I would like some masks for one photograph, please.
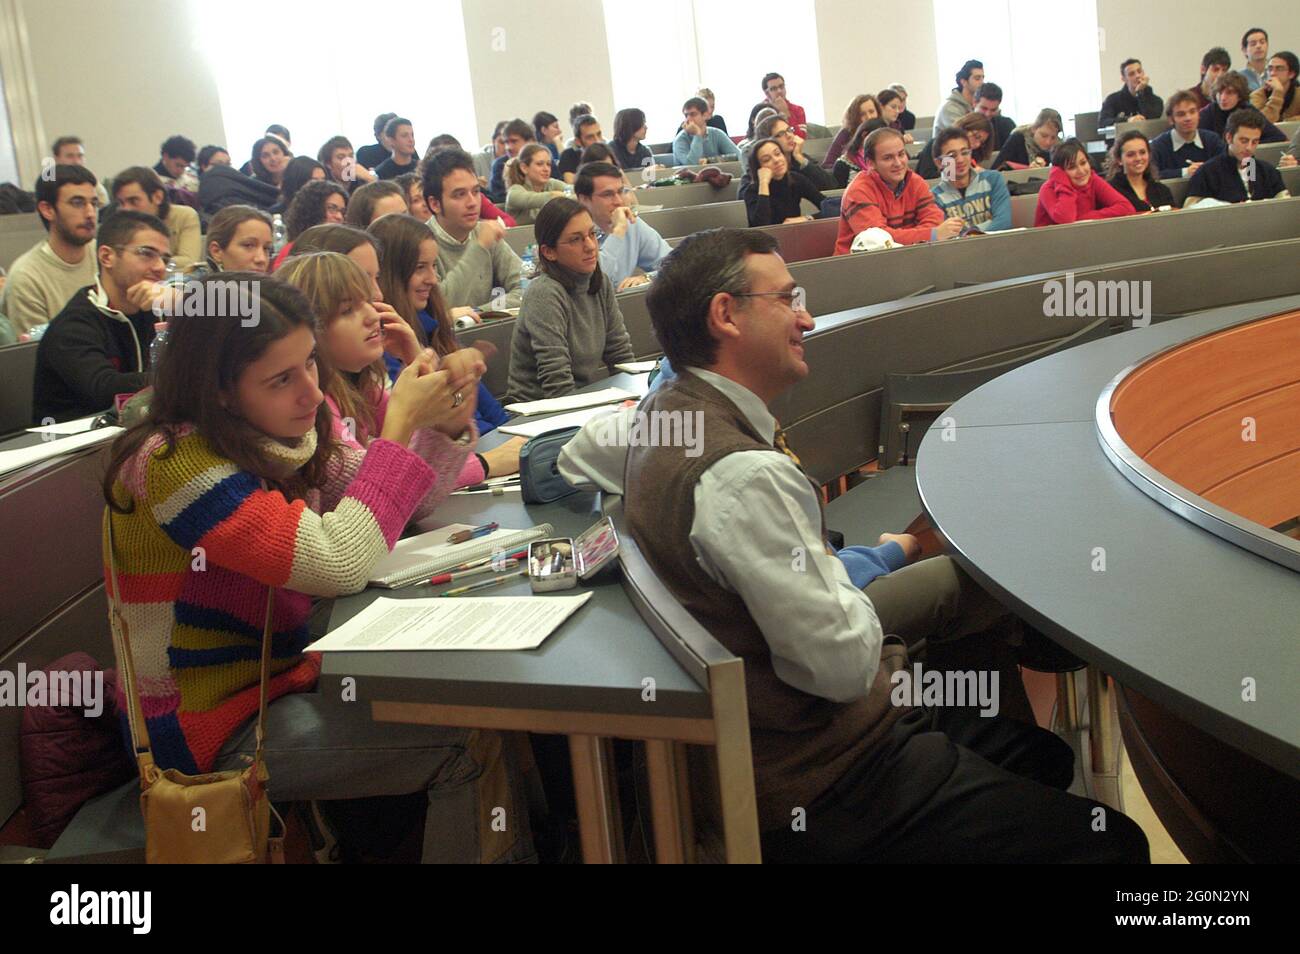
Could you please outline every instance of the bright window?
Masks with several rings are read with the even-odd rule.
[[[956,0],[934,0],[938,60],[942,98],[946,98],[955,83],[955,74],[967,59],[978,59],[984,63],[986,80],[997,83],[1005,92],[1001,112],[1019,124],[1031,123],[1040,109],[1051,106],[1060,112],[1070,133],[1075,113],[1099,110],[1103,95],[1100,87],[1097,10],[1095,0],[1051,6],[1050,11],[1036,0],[996,0],[980,5],[974,16],[970,4]],[[939,104],[916,103],[909,106],[917,115],[930,115]]]
[[[478,140],[460,0],[393,0],[368,15],[349,0],[316,0],[309,6],[260,0],[191,0],[192,16],[217,83],[227,141],[237,166],[250,156],[252,144],[272,122],[289,127],[296,155],[314,156],[323,141],[342,132],[357,148],[375,141],[368,123],[381,112],[396,112],[412,121],[419,153],[436,134],[451,133],[472,151]]]

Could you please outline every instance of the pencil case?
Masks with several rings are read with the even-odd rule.
[[[576,489],[569,485],[558,472],[558,457],[562,449],[580,428],[569,427],[541,434],[527,441],[520,452],[519,465],[521,497],[524,503],[549,503],[575,493]]]

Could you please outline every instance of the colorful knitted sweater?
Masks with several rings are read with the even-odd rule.
[[[115,499],[132,507],[130,514],[112,513],[121,600],[154,759],[160,767],[191,773],[210,771],[223,743],[256,711],[261,637],[269,586],[275,587],[270,698],[311,688],[320,672],[319,654],[304,654],[312,596],[330,597],[362,590],[375,563],[390,550],[413,514],[450,493],[470,448],[442,438],[425,460],[390,440],[374,440],[365,452],[344,447],[331,457],[326,482],[305,499],[291,500],[214,451],[202,435],[189,426],[180,429],[173,453],[167,454],[162,435],[152,437],[122,469],[114,486]],[[311,457],[317,443],[314,430],[292,448],[268,440],[265,445],[290,475]],[[105,578],[112,592],[104,541]],[[124,695],[119,688],[119,711],[126,712]]]

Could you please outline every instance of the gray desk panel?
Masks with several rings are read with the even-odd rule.
[[[916,471],[925,508],[968,570],[992,592],[1062,644],[1204,730],[1291,775],[1300,776],[1300,654],[1296,645],[1300,592],[1295,573],[1226,542],[1167,511],[1135,488],[1111,465],[1099,448],[1090,410],[1102,385],[1126,366],[1160,348],[1244,319],[1296,307],[1299,298],[1242,306],[1131,332],[1084,346],[1008,374],[970,394],[950,410],[959,425],[951,442],[932,427],[921,447]],[[1241,681],[1248,676],[1259,680],[1258,702],[1243,702]],[[1092,571],[1093,547],[1106,548],[1106,572]]]
[[[1227,307],[1111,337],[1087,346],[1090,360],[1079,360],[1072,351],[1048,357],[1014,370],[981,387],[953,406],[945,416],[953,416],[958,428],[1011,424],[1092,422],[1097,397],[1118,371],[1147,353],[1263,315],[1280,313],[1300,308],[1300,295]]]

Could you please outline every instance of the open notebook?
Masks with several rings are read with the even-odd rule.
[[[524,530],[499,529],[482,537],[459,544],[448,544],[447,539],[456,531],[473,529],[471,525],[453,524],[398,541],[391,552],[376,565],[369,581],[371,585],[394,589],[418,583],[465,563],[492,556],[498,552],[509,553],[527,546],[530,541],[555,535],[551,524],[544,524]]]

